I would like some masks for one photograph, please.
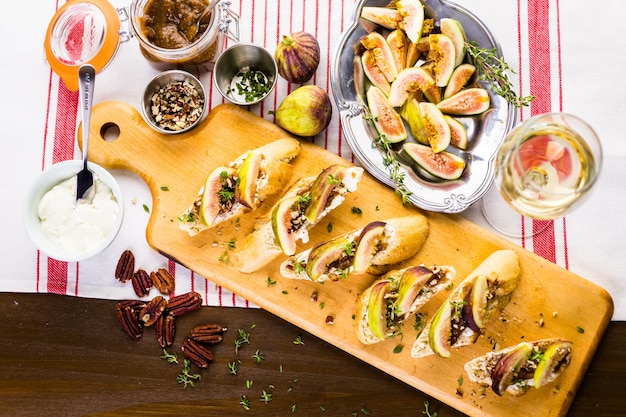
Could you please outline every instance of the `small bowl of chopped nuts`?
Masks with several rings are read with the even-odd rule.
[[[144,91],[142,107],[143,116],[147,123],[157,131],[166,134],[177,134],[189,131],[198,125],[203,119],[207,111],[207,103],[205,89],[197,78],[188,72],[181,70],[169,70],[160,73],[151,80]]]
[[[235,104],[248,106],[258,103],[266,98],[274,89],[277,79],[277,66],[273,56],[264,48],[253,44],[239,43],[230,47],[220,54],[215,64],[213,72],[214,83],[223,97]]]

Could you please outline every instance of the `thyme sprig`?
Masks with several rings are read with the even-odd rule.
[[[181,372],[177,377],[177,381],[179,384],[183,384],[183,388],[187,388],[187,386],[195,387],[195,381],[200,380],[202,375],[195,373],[191,373],[190,361],[187,359],[185,359],[183,368]]]
[[[535,97],[530,95],[521,97],[516,93],[507,73],[516,73],[502,57],[498,56],[498,52],[496,48],[489,49],[479,47],[477,42],[473,41],[465,42],[466,51],[473,60],[475,65],[479,71],[479,79],[489,82],[491,90],[496,94],[502,97],[508,102],[518,108],[528,106]]]

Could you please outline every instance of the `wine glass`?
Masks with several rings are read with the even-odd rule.
[[[541,220],[551,220],[562,216],[581,203],[597,179],[602,163],[602,148],[597,134],[587,123],[578,117],[567,113],[552,113],[535,116],[523,122],[510,131],[499,148],[495,162],[495,177],[492,189],[497,188],[499,196],[489,191],[481,201],[481,208],[484,216],[490,225],[502,234],[512,237],[528,237],[540,232],[542,228],[533,230],[522,234],[521,221],[523,216]]]

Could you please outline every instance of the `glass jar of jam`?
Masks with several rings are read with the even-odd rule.
[[[120,43],[130,40],[130,28],[123,29],[121,23],[128,21],[125,9],[115,9],[107,0],[70,0],[57,11],[51,20],[47,30],[44,45],[46,59],[52,68],[63,80],[69,90],[78,91],[78,70],[82,64],[91,64],[98,72],[102,70],[112,61],[118,50]]]
[[[210,2],[206,0],[133,0],[130,7],[130,15],[133,31],[139,43],[140,49],[145,58],[158,65],[159,63],[181,65],[203,65],[210,70],[219,54],[223,51],[226,37],[239,41],[239,16],[230,9],[230,0],[212,0],[218,3],[208,16],[202,17],[203,12]],[[229,25],[234,22],[234,31]]]

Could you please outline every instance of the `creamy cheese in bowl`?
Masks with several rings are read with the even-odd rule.
[[[110,188],[98,178],[94,177],[95,193],[94,200],[90,203],[83,202],[75,203],[76,189],[76,178],[70,178],[55,186],[44,195],[38,206],[38,214],[41,221],[41,226],[44,233],[54,244],[69,252],[79,254],[88,253],[101,244],[114,229],[119,212],[118,204]]]
[[[121,226],[123,215],[123,201],[120,188],[111,174],[100,166],[89,163],[89,168],[93,171],[96,191],[94,199],[91,203],[75,203],[76,181],[75,175],[82,168],[82,160],[72,160],[55,164],[42,173],[29,192],[24,205],[24,223],[28,233],[37,247],[52,258],[65,261],[78,261],[92,257],[105,249],[115,238]]]

